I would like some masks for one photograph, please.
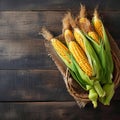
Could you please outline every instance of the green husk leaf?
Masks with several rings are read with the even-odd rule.
[[[109,67],[108,65],[109,68],[108,69],[112,74],[114,66],[113,63],[111,52],[110,45],[106,32],[104,26],[103,27],[103,33],[104,41],[103,39],[104,43],[105,49],[107,56],[107,62],[109,63]]]
[[[90,79],[86,73],[81,70],[81,69],[72,55],[71,56],[71,60],[72,60],[75,67],[76,67],[77,71],[76,73],[77,73],[78,78],[81,77],[81,78],[84,82],[86,84],[87,86],[87,84],[92,86],[93,84],[93,80]]]
[[[95,81],[94,83],[94,87],[99,96],[100,97],[104,97],[106,93],[105,92],[101,86],[101,85],[99,81]]]
[[[99,99],[101,103],[103,103],[105,105],[110,105],[110,102],[115,92],[114,87],[114,83],[108,84],[110,83],[106,84],[103,86],[104,91],[106,92],[106,96],[102,98]]]
[[[80,33],[83,39],[85,47],[87,58],[88,56],[89,61],[91,61],[93,69],[94,75],[93,79],[96,80],[100,80],[101,77],[103,73],[102,72],[102,67],[101,67],[99,59],[97,55],[92,46],[88,40],[80,30]]]
[[[91,77],[91,80],[95,81],[94,82],[94,87],[99,96],[102,97],[105,95],[105,92],[102,88],[99,82],[100,81],[103,79],[103,69],[100,62],[99,58],[94,50],[94,49],[88,40],[80,30],[80,33],[83,39],[86,51],[87,57],[88,55],[88,59],[91,59],[92,65],[94,70],[95,76]]]
[[[86,84],[85,83],[77,73],[79,72],[74,73],[73,71],[69,69],[70,74],[71,74],[74,79],[74,81],[75,79],[77,83],[85,90],[88,90],[86,88]]]
[[[101,40],[100,44],[96,43],[93,39],[86,34],[85,33],[86,36],[90,41],[96,53],[100,60],[100,62],[101,62],[104,69],[106,68],[106,54],[104,49],[103,42]]]
[[[87,84],[81,77],[76,66],[77,65],[78,65],[75,60],[73,56],[71,54],[70,58],[71,56],[71,60],[73,63],[73,70],[74,70],[73,72],[70,68],[69,70],[72,76],[76,81],[76,83],[77,81],[79,85],[85,90],[86,90],[86,84]]]
[[[89,94],[88,97],[92,102],[94,108],[98,107],[97,106],[97,103],[98,95],[95,90],[94,88],[93,88],[89,90]]]
[[[102,67],[103,75],[102,74],[100,80],[101,78],[101,82],[102,84],[106,82],[106,75],[105,77],[107,70],[108,72],[107,67],[107,63],[106,58],[107,60],[106,56],[107,58],[106,53],[106,51],[104,49],[103,43],[101,40],[100,44],[96,43],[93,39],[86,34],[85,34],[88,39],[90,40],[91,44],[93,47],[100,61]]]

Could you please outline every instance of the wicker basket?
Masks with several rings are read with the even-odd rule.
[[[64,81],[66,85],[66,87],[71,96],[73,96],[73,97],[76,101],[80,107],[84,107],[86,104],[87,103],[91,101],[88,98],[88,92],[84,91],[78,84],[71,76],[68,70],[65,65],[61,60],[54,50],[52,46],[51,47],[51,43],[45,40],[45,46],[47,51],[52,58],[57,67],[61,73],[63,77]],[[113,58],[114,62],[114,69],[113,80],[115,85],[115,89],[119,86],[120,78],[120,51],[117,45],[114,40],[108,32],[108,35],[110,42],[112,53]],[[63,35],[59,35],[61,36],[58,36],[59,40],[64,40]]]

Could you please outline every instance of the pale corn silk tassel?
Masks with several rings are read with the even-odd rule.
[[[94,40],[96,42],[99,44],[100,44],[99,38],[97,33],[96,33],[94,28],[90,21],[87,17],[86,10],[85,6],[81,4],[80,12],[79,15],[80,13],[79,17],[80,15],[79,19],[78,24],[81,30]]]
[[[62,29],[62,33],[65,39],[66,44],[68,45],[69,42],[74,40],[75,39],[73,34],[72,31],[70,23],[69,14],[70,14],[68,11],[67,15],[66,13],[62,20],[63,28]]]
[[[69,16],[68,13],[69,15],[69,11],[67,14],[66,13],[62,20],[62,24],[63,28],[62,27],[62,32],[64,35],[64,31],[68,29],[72,29],[71,28],[69,20]]]
[[[73,17],[70,12],[68,14],[70,22],[70,24],[73,30],[73,32],[75,39],[80,46],[85,53],[85,47],[82,37],[79,33],[80,30],[77,25]]]
[[[86,17],[86,9],[84,5],[80,4],[80,10],[79,17],[81,18]]]
[[[55,38],[54,37],[50,32],[51,31],[48,31],[44,26],[39,33],[41,35],[47,40],[45,41],[44,41],[46,49],[48,53],[48,54],[52,59],[56,65],[58,69],[61,73],[64,79],[65,76],[66,68],[66,66],[65,65],[61,59],[57,54],[51,43],[51,39]]]
[[[44,27],[42,27],[41,32],[38,33],[40,34],[46,39],[49,41],[53,38],[53,35]]]
[[[86,10],[85,6],[81,4],[80,8],[79,17],[79,26],[82,31],[88,33],[90,31],[92,31],[92,27],[90,22],[87,18]]]

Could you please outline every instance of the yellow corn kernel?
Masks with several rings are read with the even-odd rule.
[[[93,40],[99,44],[100,44],[99,38],[97,34],[95,33],[97,32],[92,31],[87,34],[93,39]]]
[[[93,24],[95,29],[100,37],[103,38],[102,26],[102,22],[99,18],[97,10],[94,11]]]
[[[64,33],[64,36],[67,43],[68,45],[69,42],[74,40],[74,36],[71,30],[67,29],[66,29]]]
[[[95,19],[94,21],[94,25],[95,29],[100,37],[103,38],[102,28],[102,24],[100,20],[99,19]]]
[[[81,34],[78,33],[80,32],[76,29],[74,29],[74,36],[76,40],[80,46],[83,50],[84,51],[85,51],[85,47]]]
[[[62,59],[66,60],[69,64],[71,63],[70,56],[69,58],[70,53],[69,49],[62,43],[57,39],[53,38],[51,40],[53,46],[55,50],[58,54],[58,55],[62,57]]]
[[[70,43],[69,41],[69,49],[76,61],[79,65],[82,70],[89,76],[92,76],[92,67],[91,67],[87,58],[87,57],[82,49],[75,41],[71,41]]]

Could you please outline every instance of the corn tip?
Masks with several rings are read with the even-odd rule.
[[[64,35],[66,42],[69,43],[69,42],[74,40],[74,36],[71,30],[67,29],[66,31],[65,29]]]
[[[62,20],[63,28],[63,32],[67,29],[71,28],[70,27],[70,19],[69,21],[70,12],[66,13],[68,14],[65,14],[64,18]]]
[[[77,26],[75,21],[72,15],[73,14],[69,14],[69,16],[70,24],[72,28],[76,28]]]
[[[86,15],[86,9],[85,5],[80,4],[80,18],[87,16]]]
[[[96,18],[99,18],[99,16],[97,8],[95,8],[94,11],[93,15],[95,19]]]
[[[47,30],[46,27],[42,27],[41,32],[38,33],[40,34],[46,39],[49,41],[53,38],[53,36],[50,32],[50,31]]]

